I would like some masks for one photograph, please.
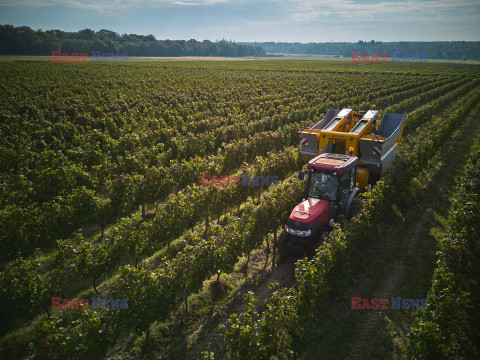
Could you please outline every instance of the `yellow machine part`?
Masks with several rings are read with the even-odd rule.
[[[347,155],[354,156],[358,156],[360,134],[354,134],[338,132],[321,132],[318,136],[319,150],[319,154],[326,153],[334,153]],[[353,148],[353,153],[350,153],[351,148]]]
[[[369,172],[368,168],[361,167],[357,167],[356,172],[356,186],[363,191],[368,184]]]
[[[360,138],[368,136],[372,130],[372,119],[364,120],[356,120],[346,121],[344,117],[332,128],[325,127],[324,129],[317,133],[319,148],[319,154],[326,153],[332,153],[343,154],[353,156],[358,156],[359,148],[359,142]],[[357,131],[353,132],[351,131],[362,122],[366,123]],[[353,148],[353,152],[349,151]],[[380,140],[377,137],[376,140]]]

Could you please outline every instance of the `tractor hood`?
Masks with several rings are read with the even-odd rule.
[[[330,216],[330,206],[329,201],[314,198],[310,198],[297,205],[291,213],[289,219],[296,222],[305,223],[310,223],[317,220],[321,217],[321,223],[329,220]]]

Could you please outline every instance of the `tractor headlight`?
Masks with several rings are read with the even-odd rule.
[[[287,232],[294,235],[305,237],[310,236],[312,232],[311,231],[311,230],[304,231],[298,230],[293,229],[287,226],[286,229]]]

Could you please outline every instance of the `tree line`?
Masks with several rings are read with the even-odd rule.
[[[387,53],[391,55],[396,53],[411,54],[426,54],[428,59],[472,60],[480,60],[480,41],[457,41],[417,42],[385,42],[371,40],[373,41],[343,42],[315,43],[310,43],[264,42],[260,43],[254,42],[246,42],[242,44],[262,47],[266,53],[326,55],[334,55],[352,57],[352,51],[359,51],[370,54],[374,52],[381,53]]]
[[[76,32],[66,32],[59,30],[34,30],[27,26],[17,27],[10,25],[0,25],[0,55],[51,55],[51,51],[60,51],[66,53],[81,52],[90,53],[94,51],[113,53],[126,53],[130,56],[222,56],[229,57],[264,56],[265,52],[261,47],[249,45],[224,42],[213,42],[206,40],[200,42],[193,39],[187,41],[183,40],[157,40],[153,35],[119,34],[112,31],[103,29],[96,32],[90,29],[86,29]]]

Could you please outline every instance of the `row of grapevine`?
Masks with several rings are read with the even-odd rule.
[[[439,244],[437,266],[434,273],[431,288],[428,295],[426,308],[419,311],[408,337],[407,358],[412,359],[469,359],[478,358],[480,351],[478,344],[478,325],[479,321],[478,304],[480,300],[478,289],[478,284],[480,264],[479,248],[480,218],[480,142],[477,141],[470,154],[462,176],[458,181],[451,200],[449,216],[445,232]]]
[[[399,201],[408,187],[412,178],[423,167],[477,104],[480,98],[480,90],[477,90],[467,96],[463,107],[451,110],[450,114],[428,138],[418,142],[413,150],[395,160],[392,170],[373,188],[365,193],[362,207],[357,216],[345,224],[343,231],[338,228],[331,232],[326,241],[318,250],[312,260],[304,259],[298,261],[295,274],[297,283],[295,288],[282,290],[274,295],[267,303],[267,310],[261,315],[255,309],[253,296],[246,297],[247,312],[241,316],[233,315],[229,320],[225,329],[225,338],[229,357],[237,359],[249,359],[248,354],[255,354],[257,359],[270,359],[273,355],[288,359],[294,357],[295,344],[302,340],[298,337],[302,335],[301,320],[321,316],[323,304],[333,289],[348,281],[346,270],[352,251],[365,237],[368,231],[381,219],[391,204]]]
[[[399,93],[392,89],[389,95],[377,101],[377,107],[383,108],[392,104],[397,104],[395,111],[389,109],[390,112],[406,112],[410,109],[404,107],[398,108],[401,100],[409,99],[411,103],[413,99],[417,99],[417,105],[421,103],[422,99],[429,98],[433,98],[433,96],[439,96],[445,94],[449,91],[467,82],[467,79],[460,79],[456,81],[452,81],[452,79],[448,79],[436,82],[433,87],[428,83],[424,85],[413,88],[404,92]],[[411,105],[410,110],[416,107]]]
[[[172,197],[165,203],[160,205],[157,217],[153,226],[148,221],[136,226],[134,220],[125,221],[114,230],[113,236],[107,237],[101,242],[86,242],[81,236],[68,240],[58,241],[59,255],[55,269],[43,281],[51,286],[38,287],[34,294],[27,295],[29,282],[18,281],[17,287],[11,287],[9,291],[15,291],[16,297],[11,299],[10,303],[23,303],[23,313],[27,313],[30,308],[39,311],[36,306],[27,306],[30,297],[46,296],[50,293],[59,291],[64,295],[63,289],[75,274],[92,279],[95,287],[95,281],[100,275],[108,273],[116,266],[119,260],[128,254],[135,262],[153,252],[162,243],[171,241],[181,235],[184,230],[195,225],[201,218],[208,217],[208,213],[218,216],[228,204],[237,204],[244,199],[245,191],[233,193],[216,189],[207,191],[208,188],[193,187],[186,192],[182,191]],[[173,180],[177,177],[179,183],[177,191],[198,179],[201,173],[208,170],[214,174],[220,174],[224,162],[234,168],[246,160],[251,160],[253,154],[266,153],[268,149],[286,146],[297,141],[298,124],[293,124],[284,127],[270,136],[259,134],[253,135],[248,143],[240,141],[227,147],[229,152],[228,156],[214,156],[207,159],[196,158],[191,162],[184,162],[183,166],[173,166],[169,169],[159,169],[142,181],[144,196],[149,199],[158,198],[169,191],[162,191],[170,185],[170,189],[174,188]],[[249,174],[267,175],[276,174],[281,178],[295,166],[289,165],[287,159],[282,170],[281,157],[270,156],[263,160],[263,171],[257,166],[242,169]],[[294,150],[289,150],[287,158],[294,159]],[[86,213],[94,213],[94,209],[85,206]],[[15,317],[19,313],[13,309],[8,314]],[[207,164],[220,164],[215,168]],[[17,262],[13,262],[11,266],[15,266]],[[48,279],[56,279],[55,283]],[[256,149],[252,153],[249,149]],[[188,203],[188,209],[184,207]],[[8,269],[4,273],[9,273]]]
[[[262,243],[266,234],[275,231],[288,215],[291,209],[299,200],[303,193],[303,182],[291,178],[270,189],[263,197],[263,201],[258,206],[248,201],[240,216],[227,216],[224,225],[210,224],[207,233],[202,229],[193,233],[184,248],[173,259],[165,261],[153,270],[128,266],[122,267],[119,271],[119,277],[109,297],[127,297],[129,301],[128,309],[115,311],[98,311],[90,309],[75,310],[74,320],[66,315],[56,319],[52,318],[45,321],[38,336],[37,353],[53,358],[60,358],[66,356],[73,359],[86,357],[97,358],[103,356],[98,348],[100,342],[103,348],[112,344],[122,331],[133,326],[139,332],[147,331],[152,321],[166,318],[174,306],[201,288],[204,280],[222,271],[230,272],[240,256],[249,253]],[[82,334],[91,331],[100,331],[96,344],[90,344],[88,339],[84,339]]]
[[[182,259],[181,255],[172,260],[175,274],[185,274],[179,277],[166,275],[165,271],[137,269],[132,267],[123,268],[119,277],[120,290],[114,292],[117,296],[127,293],[139,297],[139,307],[125,323],[117,318],[109,329],[113,329],[109,338],[115,338],[114,333],[118,335],[127,323],[132,324],[133,319],[136,319],[135,326],[140,331],[147,330],[152,318],[167,316],[171,310],[171,304],[177,303],[189,293],[197,291],[202,285],[204,279],[222,270],[228,271],[235,262],[229,255],[227,244],[241,242],[242,237],[233,230],[212,226],[213,239],[211,243],[196,239],[193,245],[187,244],[181,254],[188,254]],[[300,261],[298,265],[297,278],[298,283],[297,288],[300,295],[294,296],[286,292],[287,299],[296,299],[296,306],[280,298],[276,303],[281,304],[280,314],[292,314],[292,309],[300,310],[299,314],[314,314],[312,299],[318,299],[327,294],[333,283],[330,270],[345,261],[351,248],[347,249],[345,237],[347,235],[350,242],[355,234],[360,240],[371,226],[372,219],[382,211],[378,205],[379,200],[387,207],[387,196],[383,196],[385,188],[380,186],[372,190],[369,206],[365,205],[361,213],[363,217],[357,217],[350,233],[346,229],[344,234],[339,230],[333,234],[327,244],[311,262]],[[443,134],[458,122],[479,98],[477,93],[467,101],[464,113],[456,112],[445,124],[438,134]],[[196,256],[203,254],[205,261],[193,261],[186,249],[190,246],[195,249]],[[55,336],[48,332],[53,330],[47,321],[45,330],[48,338],[66,340],[55,332]],[[258,230],[253,232],[258,237],[251,237],[252,248],[258,246],[262,233]],[[212,256],[219,245],[221,249],[223,244],[223,249],[218,256],[218,260],[213,261]],[[274,313],[278,318],[278,308],[269,307],[271,319]],[[234,342],[245,338],[235,333],[230,340]],[[244,252],[245,246],[238,247],[233,246],[230,252],[235,253],[240,247]],[[261,218],[260,225],[268,224],[268,218]],[[71,346],[67,345],[58,349],[58,353],[63,353],[63,349],[67,349]],[[226,224],[238,224],[229,217]],[[222,239],[221,234],[230,236],[228,241]],[[159,279],[166,278],[167,282],[158,283]],[[340,273],[336,273],[335,280],[339,280]],[[257,219],[261,216],[257,214],[250,219]],[[156,304],[153,311],[151,306],[145,304]],[[86,353],[90,354],[91,349],[85,348]],[[239,328],[238,324],[232,324],[233,328]],[[265,332],[259,331],[258,334],[264,336]],[[243,230],[249,228],[242,223]],[[163,266],[172,264],[168,260]],[[146,298],[138,295],[146,293]],[[295,322],[286,321],[285,323],[294,324]],[[253,341],[259,343],[257,336]],[[267,231],[276,227],[267,227]],[[277,208],[274,202],[272,209]],[[289,204],[289,212],[293,205]],[[274,215],[274,219],[282,218]],[[431,151],[435,147],[428,147]],[[285,305],[289,311],[284,310]],[[94,317],[99,316],[95,312]],[[276,222],[277,227],[280,223]]]
[[[425,121],[424,119],[432,117],[433,114],[437,113],[445,106],[446,102],[449,102],[453,99],[459,98],[476,87],[480,82],[479,78],[469,81],[462,85],[460,81],[455,83],[451,86],[447,85],[424,93],[392,107],[389,111],[394,112],[403,112],[418,108],[418,106],[422,104],[423,99],[436,99],[429,102],[428,106],[422,107],[421,111],[414,111],[408,119],[409,126],[405,130],[405,135],[406,135],[412,132]],[[455,87],[459,87],[456,90]]]
[[[78,228],[96,223],[102,226],[137,209],[140,204],[164,199],[166,195],[198,180],[200,174],[206,171],[203,165],[220,162],[223,164],[219,171],[223,174],[230,172],[244,161],[250,161],[255,154],[264,154],[269,150],[276,149],[278,131],[270,132],[273,137],[269,137],[269,133],[255,135],[257,142],[240,136],[255,133],[262,128],[274,127],[283,123],[289,124],[302,118],[307,119],[326,109],[328,104],[323,104],[316,110],[295,111],[287,116],[269,118],[250,123],[247,127],[237,126],[218,138],[222,141],[232,139],[239,135],[241,140],[224,145],[222,152],[223,158],[213,155],[201,159],[197,156],[188,161],[170,160],[168,167],[161,166],[166,160],[166,152],[158,153],[166,147],[164,143],[158,144],[159,140],[166,141],[157,131],[135,136],[126,135],[120,140],[109,139],[108,135],[94,129],[86,134],[85,142],[89,143],[93,141],[103,145],[94,150],[97,160],[91,164],[80,154],[69,156],[69,162],[78,163],[86,163],[92,169],[88,171],[77,165],[61,166],[49,172],[43,171],[40,177],[34,181],[42,190],[42,195],[53,200],[44,202],[40,199],[27,205],[17,201],[13,204],[5,206],[2,215],[2,253],[10,259],[17,255],[18,251],[26,252],[39,246],[45,246],[58,239],[68,237]],[[205,143],[205,133],[198,136],[187,135],[177,142],[192,144],[193,153],[200,153]],[[39,193],[32,184],[32,180],[22,175],[16,179],[17,186],[35,193]],[[127,156],[118,158],[111,161],[102,160],[102,152],[115,154],[117,146],[127,152]],[[291,135],[289,144],[293,144],[296,140],[297,125],[282,125],[283,133]],[[133,151],[137,148],[148,149],[134,156]],[[243,129],[245,133],[240,133],[235,129]],[[25,201],[31,196],[24,194]],[[10,197],[15,198],[17,193],[13,193]],[[53,151],[51,157],[57,156]],[[153,136],[158,137],[155,143]]]
[[[186,192],[182,191],[160,206],[156,222],[156,230],[147,222],[137,226],[133,220],[125,221],[114,231],[114,235],[105,239],[100,243],[85,242],[81,236],[70,240],[58,241],[59,257],[57,266],[48,277],[63,279],[62,284],[68,283],[73,275],[71,269],[85,277],[90,277],[94,280],[100,275],[108,272],[115,267],[119,259],[129,253],[135,262],[158,248],[157,238],[161,237],[163,241],[170,241],[181,235],[184,230],[195,225],[199,219],[207,214],[209,207],[204,204],[214,204],[210,208],[211,215],[220,214],[228,203],[238,203],[240,193],[234,194],[215,191],[206,192],[204,188],[195,187]],[[229,156],[216,156],[205,159],[197,158],[180,166],[173,166],[169,169],[158,169],[152,172],[142,182],[144,196],[149,199],[159,198],[173,189],[178,191],[199,178],[202,172],[208,171],[214,174],[221,174],[224,162],[234,168],[246,160],[251,160],[253,154],[266,153],[269,149],[286,146],[297,141],[298,124],[293,124],[284,127],[270,136],[259,134],[252,136],[249,142],[240,141],[227,147]],[[269,157],[263,160],[264,167],[268,166],[268,170],[260,171],[258,165],[250,170],[243,168],[245,173],[264,175],[276,174],[282,176],[291,166],[286,166],[282,170],[278,162]],[[65,287],[59,285],[57,280],[54,287],[46,287],[47,291],[42,290],[36,293],[52,292],[52,288],[59,290]],[[25,296],[25,285],[19,280],[16,292]],[[29,302],[17,295],[15,302],[25,304]],[[177,204],[191,204],[189,212]],[[86,213],[96,213],[94,208],[85,206]],[[174,189],[174,179],[178,179],[178,187]],[[28,312],[29,306],[23,305],[24,312]],[[225,201],[212,202],[213,197]],[[207,164],[221,164],[215,168]],[[70,260],[73,256],[77,257],[76,261]],[[18,313],[15,311],[10,311],[10,315]],[[149,240],[150,233],[155,235]],[[60,270],[63,276],[57,276]],[[288,155],[293,159],[293,154]],[[90,204],[95,202],[90,200]]]
[[[114,227],[111,233],[103,238],[101,242],[87,241],[80,235],[68,240],[59,240],[57,245],[58,251],[52,271],[45,273],[40,263],[36,268],[31,260],[18,259],[8,264],[5,270],[0,274],[0,278],[6,281],[13,275],[12,281],[2,289],[0,298],[8,310],[4,312],[3,323],[29,313],[35,313],[44,308],[52,294],[67,296],[74,295],[67,291],[68,285],[73,279],[92,278],[94,289],[97,277],[107,274],[117,267],[121,259],[132,259],[136,262],[150,255],[160,247],[182,235],[188,228],[192,228],[204,218],[207,225],[209,217],[218,216],[225,210],[239,205],[247,199],[251,186],[243,186],[239,183],[225,187],[193,185],[169,197],[159,208],[156,216],[152,222],[146,221],[138,223],[135,219],[124,219],[120,225]],[[278,153],[269,153],[265,158],[257,157],[255,164],[244,167],[238,175],[245,174],[254,176],[275,174],[280,180],[300,167],[300,157],[297,147],[289,147]],[[24,275],[27,271],[35,274],[35,279]],[[39,279],[38,284],[33,287],[33,282]]]
[[[315,73],[319,75],[326,74],[346,74],[348,77],[360,74],[391,75],[422,76],[448,76],[457,75],[474,77],[480,75],[480,66],[476,64],[442,63],[435,62],[429,63],[402,63],[398,62],[378,63],[372,65],[359,67],[356,63],[352,63],[348,61],[328,60],[322,60],[321,64],[315,61],[293,60],[287,60],[279,62],[273,61],[258,63],[259,62],[241,63],[224,62],[216,64],[216,69],[220,70],[251,71],[260,71],[281,72],[290,73],[294,72],[302,74],[309,73]],[[206,68],[210,68],[211,64],[207,61],[203,62],[197,62],[197,67]],[[169,66],[177,68],[188,68],[188,64],[177,63],[173,63]]]

